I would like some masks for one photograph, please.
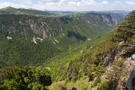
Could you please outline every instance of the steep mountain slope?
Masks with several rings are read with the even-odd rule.
[[[62,16],[54,17],[48,17],[24,15],[17,15],[5,14],[0,15],[0,41],[1,39],[0,46],[0,66],[2,67],[10,65],[40,65],[47,60],[48,60],[59,54],[70,51],[68,49],[72,50],[78,47],[82,44],[94,41],[95,39],[99,39],[102,35],[111,31],[114,25],[116,25],[119,20],[123,18],[123,15],[119,14],[113,14],[115,13],[110,14],[106,14],[106,13],[102,14],[98,13],[89,13],[87,14],[74,14]]]
[[[54,74],[53,79],[57,81],[61,80],[65,80],[66,83],[65,87],[69,85],[70,81],[75,81],[81,78],[87,78],[90,80],[86,80],[85,84],[80,84],[86,87],[81,90],[86,90],[86,89],[90,90],[93,89],[98,90],[96,89],[105,90],[122,90],[125,88],[126,84],[126,83],[131,72],[131,71],[135,69],[134,64],[135,66],[135,39],[134,41],[135,35],[135,11],[133,11],[120,23],[112,33],[112,36],[107,40],[102,42],[97,45],[91,46],[85,50],[89,49],[91,51],[90,52],[83,55],[76,59],[70,60],[72,61],[67,64],[63,63],[56,69],[54,69],[55,73]],[[134,79],[133,79],[131,84],[134,86]],[[55,84],[56,87],[60,86],[56,84]]]
[[[47,89],[50,84],[55,81],[59,81],[53,84],[48,89],[54,90],[58,89],[59,90],[76,88],[80,90],[90,90],[96,88],[103,90],[112,90],[121,88],[122,85],[125,85],[126,80],[130,72],[134,67],[135,60],[134,56],[135,50],[134,42],[135,32],[134,34],[135,10],[120,23],[114,31],[112,31],[113,27],[117,24],[119,20],[123,18],[122,14],[106,13],[98,13],[78,14],[74,14],[62,16],[54,17],[40,17],[25,15],[10,15],[8,14],[0,15],[0,76],[0,89],[4,90],[11,89],[39,90],[43,90]],[[89,46],[79,49],[75,49],[84,44],[88,44],[101,39],[104,34],[109,33],[107,32],[112,32],[112,36],[109,39],[98,44],[90,44]],[[21,65],[31,65],[29,67],[17,67]],[[13,65],[18,65],[13,67],[4,67]],[[52,63],[47,64],[51,61]],[[37,67],[39,65],[43,66]]]
[[[55,36],[59,36],[57,35],[60,34],[62,35],[62,33],[66,34],[67,32],[69,35],[69,37],[74,36],[78,37],[74,34],[78,34],[80,33],[85,35],[86,36],[91,38],[96,35],[104,34],[104,32],[110,32],[110,28],[111,30],[113,26],[117,24],[117,22],[123,18],[124,17],[120,14],[100,14],[92,13],[90,14],[84,14],[75,16],[75,15],[66,16],[60,17],[52,17],[48,18],[31,16],[21,15],[0,15],[1,30],[3,30],[3,32],[7,32],[7,34],[12,36],[17,35],[22,35],[26,37],[30,37],[36,35],[38,35],[42,37],[42,38],[46,38]],[[100,27],[100,31],[99,29]]]

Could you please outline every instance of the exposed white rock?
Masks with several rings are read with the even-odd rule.
[[[82,52],[83,52],[83,50],[79,51]]]
[[[96,87],[92,88],[92,90],[98,90],[98,89],[97,85]]]
[[[135,65],[135,55],[134,53],[131,57],[127,58],[127,60],[123,63],[126,64],[126,68],[129,70],[133,70],[133,69]]]
[[[39,42],[43,42],[43,39],[38,37],[36,38],[39,40],[41,41]]]
[[[98,25],[94,24],[92,25],[96,26]]]
[[[11,40],[13,38],[8,36],[7,35],[7,39]]]
[[[63,36],[66,36],[64,35],[66,34],[62,33]]]
[[[118,44],[121,45],[125,44],[124,43],[124,41],[122,41]]]
[[[93,40],[90,38],[88,38],[88,41]]]
[[[87,21],[88,24],[91,24],[90,21]]]
[[[133,59],[131,60],[135,60],[135,54],[133,54],[131,58]]]
[[[33,37],[33,41],[36,45],[37,44],[36,39],[37,38]]]
[[[44,40],[46,38],[48,38],[47,34],[43,29],[43,36]],[[47,28],[47,30],[48,30],[48,29]],[[50,36],[51,38],[51,35]]]
[[[122,60],[122,57],[120,57],[119,56],[118,61]]]
[[[54,41],[57,43],[59,43],[59,41],[54,38]]]
[[[53,43],[56,45],[56,43],[54,41]]]

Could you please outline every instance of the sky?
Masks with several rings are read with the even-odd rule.
[[[130,11],[135,10],[135,0],[0,0],[0,8],[4,8],[9,6],[17,8],[24,8],[28,9],[30,8],[40,10],[46,10],[57,11],[55,10],[60,11],[104,11],[117,10],[121,10]]]

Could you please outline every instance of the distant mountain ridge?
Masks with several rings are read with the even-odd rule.
[[[41,16],[48,15],[52,15],[50,13],[37,10],[33,9],[29,9],[19,8],[19,9],[11,7],[8,7],[0,9],[0,14],[10,14],[23,15],[43,15]]]
[[[8,7],[7,7],[0,9],[0,14],[12,14],[21,15],[19,14],[26,15],[45,15],[60,14],[67,14],[82,13],[122,13],[127,15],[130,11],[118,10],[103,11],[50,11],[46,10],[42,11],[34,9],[30,9],[20,8],[15,8],[10,6]]]
[[[56,14],[68,14],[81,13],[115,13],[115,14],[117,13],[121,13],[126,15],[131,12],[129,11],[119,10],[105,11],[51,11],[45,10],[45,12]]]

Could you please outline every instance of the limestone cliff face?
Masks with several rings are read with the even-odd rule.
[[[108,31],[112,29],[108,29],[111,28],[118,23],[118,21],[122,19],[123,17],[122,15],[118,14],[98,14],[94,13],[96,14],[86,14],[78,16],[72,16],[54,17],[50,17],[46,18],[42,17],[29,16],[23,15],[0,15],[0,30],[2,31],[6,31],[7,35],[12,36],[21,35],[27,37],[40,36],[44,38],[53,37],[63,33],[66,34],[67,31],[71,31],[85,34],[86,36],[88,35],[90,36],[88,32],[92,33],[91,32],[91,31],[96,34],[98,34],[105,32],[110,32]],[[92,30],[93,27],[96,30]],[[109,28],[106,30],[104,29]],[[100,28],[101,30],[98,29]],[[98,30],[98,33],[97,32]]]
[[[115,90],[121,90],[125,89],[126,83],[130,75],[131,71],[133,71],[135,68],[135,55],[134,50],[135,52],[135,47],[134,45],[130,45],[132,46],[124,47],[120,50],[119,50],[115,56],[113,57],[108,58],[109,63],[108,63],[106,67],[107,69],[107,70],[101,77],[102,80],[106,79],[110,80],[116,78],[114,79],[119,80],[117,81],[118,85],[117,83],[116,88]],[[128,53],[130,52],[132,53],[127,56],[127,52]],[[116,65],[116,63],[118,64],[120,65]]]

